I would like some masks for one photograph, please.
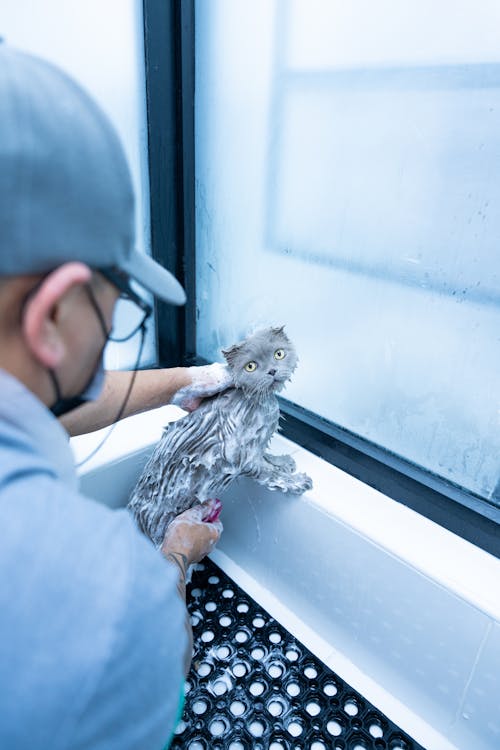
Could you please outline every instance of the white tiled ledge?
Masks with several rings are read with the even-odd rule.
[[[225,493],[222,517],[225,529],[214,558],[230,575],[345,680],[429,750],[496,750],[500,745],[500,561],[278,435],[270,448],[277,453],[292,452],[300,470],[310,473],[315,487],[299,499],[268,491],[249,480],[239,480]],[[173,407],[167,407],[123,421],[100,451],[80,472],[84,491],[114,506],[123,505],[139,470],[165,424],[183,413]],[[87,455],[101,437],[98,433],[71,441],[78,460]]]
[[[298,446],[294,446],[294,457],[302,470],[314,476],[314,488],[303,496],[304,500],[321,508],[328,514],[332,514],[368,539],[405,562],[494,619],[500,622],[500,560],[485,551],[353,477]]]
[[[300,468],[314,477],[314,488],[301,498],[341,521],[390,553],[396,556],[494,619],[500,622],[500,560],[414,511],[400,504],[281,436],[275,436],[271,448],[275,453],[292,453]],[[155,444],[160,439],[163,426],[185,415],[181,409],[170,405],[129,418],[116,425],[108,438],[94,457],[78,470],[83,474]],[[86,458],[110,430],[106,429],[71,439],[71,444],[77,465]]]

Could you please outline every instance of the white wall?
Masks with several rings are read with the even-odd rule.
[[[137,247],[146,252],[150,251],[149,183],[147,152],[147,127],[142,19],[142,4],[141,0],[43,0],[2,0],[0,8],[0,35],[6,43],[49,60],[63,68],[90,92],[110,118],[119,134],[127,156],[133,179],[136,196],[136,213]],[[134,366],[139,341],[134,341],[118,345],[109,344],[106,353],[108,367]],[[155,356],[152,327],[145,346],[143,362],[153,361]]]

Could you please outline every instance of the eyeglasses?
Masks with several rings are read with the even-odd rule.
[[[151,315],[153,308],[138,295],[134,291],[129,284],[128,277],[116,268],[97,269],[104,277],[120,291],[120,295],[115,305],[111,330],[107,336],[107,340],[115,342],[123,342],[129,340],[140,330],[144,328],[147,320]],[[92,301],[95,307],[95,297]],[[101,313],[100,318],[103,324]]]

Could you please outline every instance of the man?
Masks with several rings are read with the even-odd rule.
[[[126,294],[147,315],[147,306],[129,285],[131,278],[166,302],[182,305],[185,294],[176,279],[150,259],[134,251],[133,194],[126,161],[113,128],[92,100],[71,80],[53,66],[0,44],[0,719],[0,748],[47,750],[134,748],[160,750],[168,744],[182,705],[183,674],[191,658],[185,627],[184,581],[186,566],[203,558],[220,536],[221,524],[202,521],[212,508],[200,506],[181,515],[170,527],[160,554],[138,530],[125,510],[114,512],[78,494],[67,434],[56,414],[73,434],[112,423],[120,411],[125,416],[169,401],[180,392],[192,408],[205,395],[227,386],[224,373],[216,367],[140,372],[124,408],[130,374],[110,373],[98,402],[102,384],[102,354],[108,339],[113,337],[113,310],[119,295]]]

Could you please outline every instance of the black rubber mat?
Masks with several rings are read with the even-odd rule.
[[[193,626],[194,652],[192,668],[186,682],[186,701],[182,720],[177,728],[171,748],[189,750],[424,750],[322,663],[208,559],[196,569],[188,589],[188,605]]]

